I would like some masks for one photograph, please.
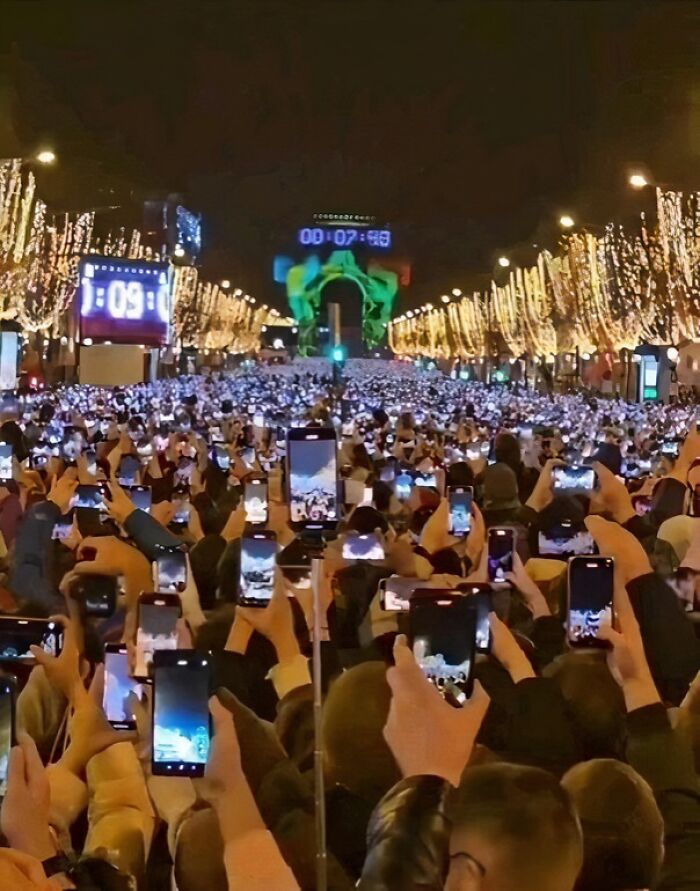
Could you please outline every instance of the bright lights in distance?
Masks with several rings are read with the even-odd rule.
[[[45,149],[38,152],[36,156],[36,160],[40,163],[46,165],[54,164],[57,158],[55,152],[49,149]]]
[[[560,217],[559,222],[561,227],[566,229],[571,228],[576,224],[572,216],[568,214],[564,214]]]
[[[646,187],[649,183],[645,176],[640,173],[633,173],[628,177],[628,182],[631,187],[635,189],[642,189]]]
[[[231,282],[227,279],[223,279],[220,283],[221,288],[226,289],[230,288]]]
[[[678,360],[679,354],[678,349],[674,346],[669,346],[666,351],[666,356],[670,362],[674,363]]]
[[[447,304],[450,302],[450,297],[447,295],[442,295],[440,299],[441,299],[442,303]]]
[[[454,297],[458,297],[462,296],[462,292],[461,289],[457,288],[453,288],[451,293]]]
[[[175,257],[184,257],[185,253],[184,247],[182,245],[178,244],[177,244],[174,249],[173,253]]]
[[[499,266],[502,268],[506,268],[510,266],[510,261],[508,257],[504,256],[500,256],[497,261]]]

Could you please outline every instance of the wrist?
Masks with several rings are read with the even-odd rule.
[[[653,680],[650,676],[632,679],[623,683],[623,693],[625,700],[626,708],[628,713],[652,704],[662,702]]]
[[[48,860],[56,856],[58,849],[56,844],[47,825],[45,829],[33,836],[29,837],[24,837],[21,832],[17,837],[10,838],[8,837],[11,847],[16,849],[35,858],[40,861]]]

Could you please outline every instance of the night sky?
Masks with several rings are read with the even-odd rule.
[[[594,226],[613,216],[631,220],[652,196],[631,194],[623,185],[629,166],[644,163],[660,182],[700,188],[700,8],[696,3],[591,2],[462,2],[450,0],[235,0],[228,2],[106,2],[81,4],[50,0],[1,4],[0,8],[0,157],[49,143],[61,157],[60,168],[42,173],[41,191],[58,207],[120,204],[130,192],[138,198],[153,190],[180,191],[205,218],[205,272],[232,279],[258,297],[282,304],[271,282],[271,256],[290,247],[294,231],[318,211],[370,213],[393,226],[400,249],[413,263],[414,283],[402,306],[418,304],[453,286],[481,286],[489,279],[496,256],[504,252],[520,263],[534,259],[534,244],[553,247],[558,237],[556,219],[563,210]]]

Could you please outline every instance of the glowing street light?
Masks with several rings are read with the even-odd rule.
[[[441,298],[442,303],[447,304],[450,302],[450,297],[447,295],[442,295]]]
[[[574,227],[575,222],[572,216],[568,214],[564,214],[559,218],[559,223],[562,228],[569,229]]]
[[[49,149],[45,149],[38,152],[36,156],[36,160],[40,163],[44,165],[50,165],[56,162],[57,158],[55,152]]]
[[[650,184],[644,175],[640,173],[634,173],[629,176],[628,181],[629,185],[633,188],[639,190],[644,188]]]
[[[220,283],[221,288],[225,289],[226,290],[230,288],[231,282],[227,279],[222,279]]]
[[[510,266],[510,261],[508,257],[504,256],[500,256],[497,261],[499,266],[502,268],[506,268]]]
[[[462,296],[462,292],[461,289],[457,288],[453,288],[451,293],[454,297],[458,297]]]

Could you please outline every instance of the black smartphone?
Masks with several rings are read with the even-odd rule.
[[[175,512],[171,524],[177,527],[188,526],[191,508],[189,489],[181,488],[173,491],[172,499],[175,506]]]
[[[164,549],[159,551],[154,562],[154,587],[158,593],[181,593],[187,585],[187,565],[186,554],[181,550]]]
[[[564,558],[596,553],[596,547],[593,538],[586,528],[582,521],[576,521],[569,519],[562,519],[561,521],[538,533],[538,548],[540,556]]]
[[[679,454],[680,446],[680,442],[677,440],[664,440],[661,445],[661,454],[668,457],[677,458]]]
[[[83,605],[84,614],[89,617],[107,618],[113,615],[116,609],[117,599],[117,577],[94,574],[80,574],[71,587],[71,597]]]
[[[13,479],[13,449],[11,444],[3,442],[0,442],[0,481],[8,481]]]
[[[469,604],[476,614],[475,644],[477,653],[489,654],[491,646],[491,634],[489,614],[493,609],[493,599],[491,587],[486,584],[478,584],[459,584],[459,590],[469,599]]]
[[[140,461],[138,457],[131,455],[124,455],[121,459],[118,470],[117,475],[118,482],[122,485],[132,486],[137,484],[138,477],[141,467]]]
[[[211,665],[209,654],[191,650],[176,650],[155,652],[153,675],[154,680],[152,740],[152,774],[158,776],[178,776],[199,777],[203,776],[208,757],[211,738],[211,727],[209,707]]]
[[[52,533],[52,539],[56,540],[63,541],[70,535],[73,526],[75,514],[72,508],[68,513],[59,517],[54,525]]]
[[[416,589],[410,599],[409,616],[409,636],[414,655],[418,664],[426,676],[446,697],[452,704],[460,705],[471,695],[473,684],[473,672],[476,648],[476,613],[468,598],[458,592],[429,589]]]
[[[176,594],[144,593],[139,596],[138,622],[136,636],[136,662],[133,676],[139,680],[144,681],[149,680],[154,651],[162,650],[176,650],[178,641],[176,624],[181,614],[180,597]]]
[[[103,503],[103,493],[99,484],[81,484],[77,486],[76,493],[74,497],[74,507],[86,510],[93,510],[98,513]]]
[[[395,476],[394,483],[394,490],[396,497],[399,501],[406,501],[410,497],[412,489],[415,483],[413,475],[405,470],[403,470]]]
[[[268,483],[266,479],[253,479],[245,481],[244,494],[244,503],[247,522],[253,525],[264,525],[268,519]]]
[[[140,699],[143,694],[143,685],[129,675],[129,666],[128,651],[125,644],[105,644],[105,661],[103,707],[106,716],[111,725],[117,729],[132,729],[136,728],[136,722],[127,702],[130,693],[135,693]]]
[[[453,536],[463,537],[467,535],[471,528],[471,514],[473,498],[473,487],[469,486],[457,486],[449,488],[448,498],[449,500],[449,530]]]
[[[136,508],[142,510],[147,513],[150,513],[152,505],[152,490],[150,486],[134,485],[124,486],[126,494],[130,497]]]
[[[277,553],[277,538],[274,532],[266,530],[265,531],[249,532],[242,537],[238,602],[241,606],[264,607],[268,604],[272,596],[274,584],[274,575]]]
[[[488,530],[488,565],[489,581],[497,583],[503,583],[507,581],[506,575],[513,571],[513,562],[515,543],[515,529],[508,527],[494,527]]]
[[[294,528],[321,529],[335,528],[339,518],[339,505],[336,434],[332,428],[290,428],[288,433],[287,450],[287,484],[291,523]]]
[[[56,656],[60,654],[63,634],[62,626],[58,623],[46,619],[12,616],[0,616],[0,660],[15,661],[26,663],[32,663],[34,658],[30,651],[30,646],[34,645],[40,647],[50,654]]]
[[[589,494],[593,491],[595,483],[595,472],[592,467],[581,465],[555,466],[552,471],[553,491],[558,494],[574,495],[579,494]]]
[[[568,580],[567,638],[570,646],[576,648],[608,648],[608,643],[597,637],[597,632],[602,623],[613,623],[614,560],[608,557],[596,556],[573,557],[569,563]]]
[[[343,541],[342,558],[350,560],[364,560],[383,561],[386,556],[383,544],[379,536],[376,532],[366,533],[367,534],[347,533]]]
[[[230,468],[231,460],[228,449],[223,445],[215,445],[212,451],[212,458],[220,470],[228,472]]]
[[[7,790],[7,781],[10,750],[16,743],[16,710],[17,682],[15,677],[10,675],[0,675],[0,798],[4,798]]]

